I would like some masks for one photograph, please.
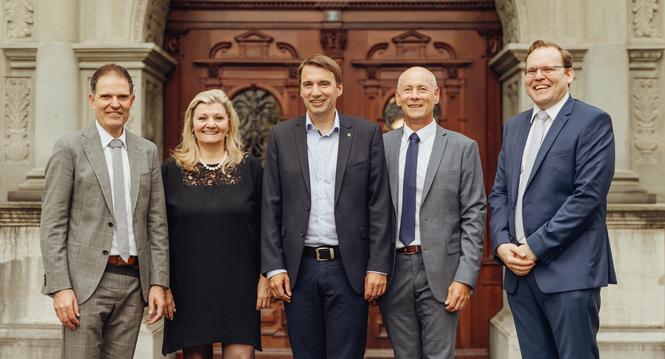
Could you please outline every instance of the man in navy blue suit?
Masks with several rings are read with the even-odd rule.
[[[606,223],[606,198],[614,172],[614,140],[611,117],[603,111],[569,96],[569,86],[573,79],[572,55],[557,44],[538,40],[528,49],[524,85],[535,106],[509,120],[505,125],[495,181],[489,200],[491,211],[490,228],[494,253],[500,262],[508,268],[505,274],[504,285],[515,322],[523,358],[599,358],[596,337],[599,325],[600,288],[616,282]]]

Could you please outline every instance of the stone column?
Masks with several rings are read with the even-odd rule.
[[[80,100],[78,81],[78,66],[71,45],[78,37],[78,0],[65,0],[61,1],[39,0],[36,7],[36,35],[38,39],[34,89],[34,167],[26,175],[27,179],[19,185],[17,190],[9,191],[8,201],[40,201],[44,178],[44,167],[51,153],[53,145],[58,138],[77,129],[77,111]]]

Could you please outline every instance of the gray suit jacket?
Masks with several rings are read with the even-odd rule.
[[[434,296],[437,300],[444,302],[447,296],[447,290],[453,280],[475,286],[480,267],[480,259],[483,247],[483,237],[486,209],[486,201],[480,157],[476,142],[461,134],[443,128],[437,125],[436,135],[426,173],[419,218],[421,242],[427,280]],[[398,208],[399,159],[400,147],[403,129],[398,129],[384,135],[384,143],[388,168],[391,192],[394,208]]]
[[[112,242],[114,219],[112,205],[111,184],[100,138],[95,125],[58,139],[54,147],[54,151],[46,166],[46,178],[43,196],[41,222],[41,247],[45,270],[43,294],[51,294],[63,289],[72,288],[76,294],[78,302],[82,303],[89,299],[100,281],[105,269]],[[137,247],[143,296],[146,301],[150,285],[169,286],[169,272],[168,235],[166,221],[165,204],[158,151],[153,143],[127,131],[126,143],[130,165],[134,236]]]

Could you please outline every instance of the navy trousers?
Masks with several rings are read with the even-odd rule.
[[[532,272],[524,277],[518,277],[518,283],[515,293],[507,293],[508,301],[514,317],[522,357],[532,359],[549,359],[567,358],[583,359],[588,358],[599,359],[599,354],[596,336],[599,327],[600,293],[600,288],[554,293],[544,293],[539,290]]]
[[[285,304],[285,310],[290,343],[294,359],[359,359],[364,357],[367,333],[368,304],[361,295],[353,290],[346,276],[341,259],[318,263],[314,258],[303,256],[297,282],[292,292],[291,304]]]

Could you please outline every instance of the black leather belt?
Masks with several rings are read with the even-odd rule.
[[[318,262],[328,261],[337,259],[339,256],[339,246],[329,246],[311,247],[305,246],[303,250],[303,255],[306,256],[315,258]]]

